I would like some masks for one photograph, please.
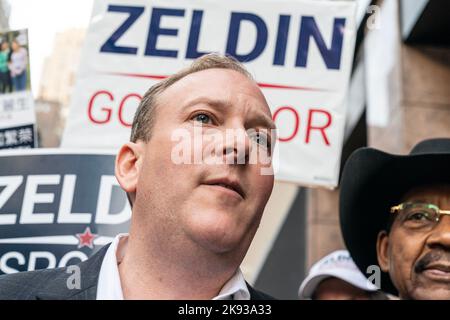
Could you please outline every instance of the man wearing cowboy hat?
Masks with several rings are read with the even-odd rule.
[[[353,153],[345,165],[341,182],[340,205],[340,213],[341,227],[345,243],[355,262],[363,273],[367,272],[369,266],[379,265],[382,271],[381,278],[381,289],[390,293],[397,293],[401,299],[450,299],[450,138],[424,140],[413,148],[409,155],[394,155],[370,148],[362,148]]]

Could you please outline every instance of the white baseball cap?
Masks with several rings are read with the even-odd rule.
[[[307,277],[303,281],[299,289],[298,295],[300,299],[308,299],[312,298],[313,294],[320,282],[329,277],[334,277],[342,280],[356,287],[366,291],[373,292],[379,289],[365,277],[354,263],[348,251],[346,250],[339,250],[331,253],[320,260],[312,266]]]

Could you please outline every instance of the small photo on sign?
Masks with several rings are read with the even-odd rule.
[[[30,77],[29,56],[28,39],[27,30],[18,30],[14,31],[6,31],[0,32],[0,95],[16,92],[30,90]]]

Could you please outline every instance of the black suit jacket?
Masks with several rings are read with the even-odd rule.
[[[68,289],[67,282],[72,273],[67,272],[67,268],[47,269],[28,272],[24,272],[0,276],[0,300],[96,300],[98,278],[102,262],[109,245],[106,245],[90,258],[85,261],[78,264],[80,268],[81,282],[81,289]],[[268,300],[273,299],[271,296],[256,290],[247,284],[252,300]]]

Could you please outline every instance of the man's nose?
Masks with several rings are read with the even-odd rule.
[[[223,155],[226,160],[226,164],[247,164],[249,160],[250,151],[251,143],[247,133],[244,129],[240,128],[236,128],[234,129],[227,129],[225,136],[225,142],[223,145]]]
[[[448,215],[442,215],[440,219],[440,220],[432,231],[429,237],[428,238],[427,242],[429,246],[439,246],[444,247],[448,250],[450,250],[450,216]]]

